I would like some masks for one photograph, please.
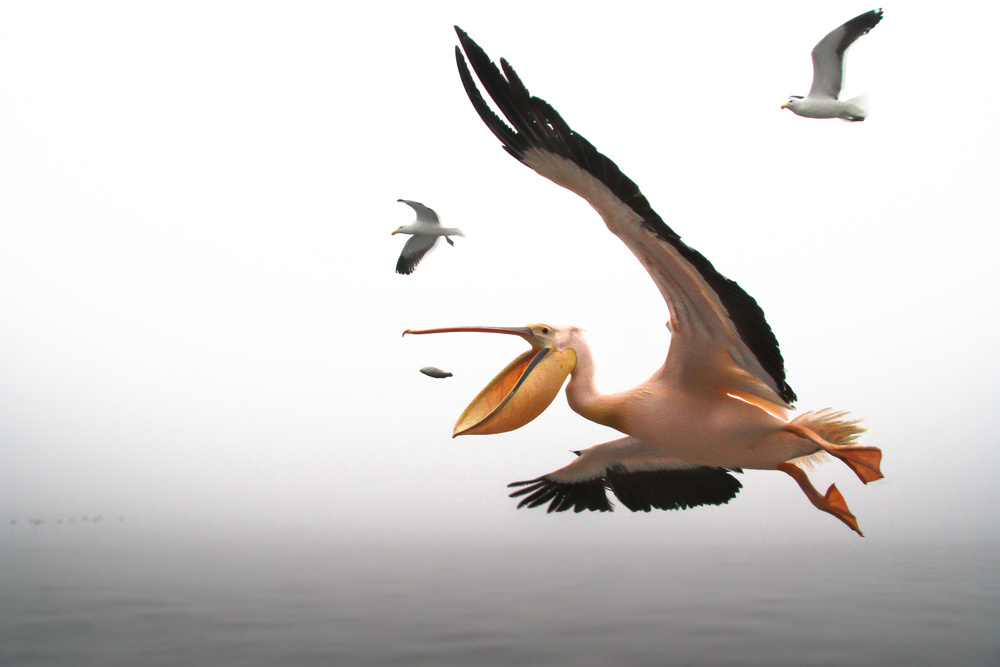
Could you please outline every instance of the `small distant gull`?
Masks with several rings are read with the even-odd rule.
[[[448,372],[432,366],[420,368],[420,372],[428,376],[435,378],[444,378],[451,377],[454,375],[450,372]]]
[[[787,108],[797,115],[812,118],[840,118],[851,122],[864,120],[867,115],[863,95],[844,101],[839,100],[843,79],[845,52],[859,37],[866,34],[881,21],[884,12],[881,8],[857,16],[827,34],[812,50],[814,73],[811,89],[806,97],[792,96],[781,108]]]
[[[400,274],[411,274],[425,255],[436,245],[442,235],[451,246],[455,245],[450,236],[464,236],[461,230],[454,228],[446,228],[442,227],[435,211],[418,202],[400,199],[396,201],[407,204],[416,211],[417,217],[413,223],[401,226],[392,232],[393,235],[400,233],[413,235],[405,245],[397,262],[396,272]]]

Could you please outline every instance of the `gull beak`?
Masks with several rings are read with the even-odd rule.
[[[397,228],[397,230],[393,230],[391,233],[391,235],[395,235],[400,232],[399,231]]]
[[[782,105],[781,104],[781,109],[784,109],[789,108],[790,105],[787,103]]]
[[[457,327],[449,328],[404,331],[403,335],[460,332],[496,333],[522,336],[532,347],[509,364],[476,396],[458,419],[452,436],[472,434],[494,434],[515,430],[531,422],[551,404],[568,375],[576,368],[576,353],[570,349],[558,351],[550,345],[541,345],[530,328],[482,327]]]

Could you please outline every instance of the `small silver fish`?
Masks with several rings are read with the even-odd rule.
[[[430,377],[437,378],[444,378],[451,377],[454,375],[450,372],[444,371],[435,367],[429,366],[420,369],[420,372]]]

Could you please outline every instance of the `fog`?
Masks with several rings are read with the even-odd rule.
[[[992,31],[1000,17],[996,3],[965,3],[961,16],[925,1],[885,7],[885,19],[849,51],[844,97],[868,93],[874,110],[864,124],[803,119],[779,108],[790,95],[809,91],[811,47],[829,30],[874,5],[790,2],[687,4],[625,1],[611,8],[567,3],[377,3],[345,9],[332,3],[5,3],[0,12],[0,522],[102,515],[134,522],[247,533],[275,531],[349,539],[650,540],[670,543],[858,540],[848,529],[812,507],[789,477],[747,470],[740,495],[728,505],[680,512],[559,515],[515,509],[505,485],[565,466],[574,450],[615,436],[574,414],[561,397],[538,420],[511,434],[451,439],[452,425],[469,400],[524,347],[522,340],[475,336],[401,337],[403,329],[472,324],[518,326],[537,321],[584,326],[594,348],[601,389],[623,389],[647,377],[662,362],[669,340],[666,306],[642,268],[585,202],[507,156],[466,100],[453,59],[457,23],[495,59],[508,58],[526,84],[633,179],[667,223],[758,300],[778,338],[800,411],[836,406],[866,420],[865,443],[882,447],[884,480],[864,487],[845,466],[831,462],[811,473],[818,488],[836,481],[870,541],[963,540],[998,534],[1000,497],[991,470],[1000,430],[995,256],[1000,236],[995,208],[998,92]],[[410,277],[393,273],[403,239],[389,233],[414,216],[397,198],[420,200],[467,236],[433,251]],[[455,373],[440,381],[418,373],[429,364]]]

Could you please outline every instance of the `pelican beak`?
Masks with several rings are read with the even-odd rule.
[[[494,434],[515,430],[529,423],[543,412],[555,398],[567,377],[576,367],[576,353],[570,349],[558,351],[550,345],[540,345],[531,328],[479,327],[458,327],[424,330],[408,330],[403,333],[418,334],[459,332],[477,332],[516,335],[523,337],[532,347],[509,364],[476,396],[458,419],[452,436],[472,434]]]

